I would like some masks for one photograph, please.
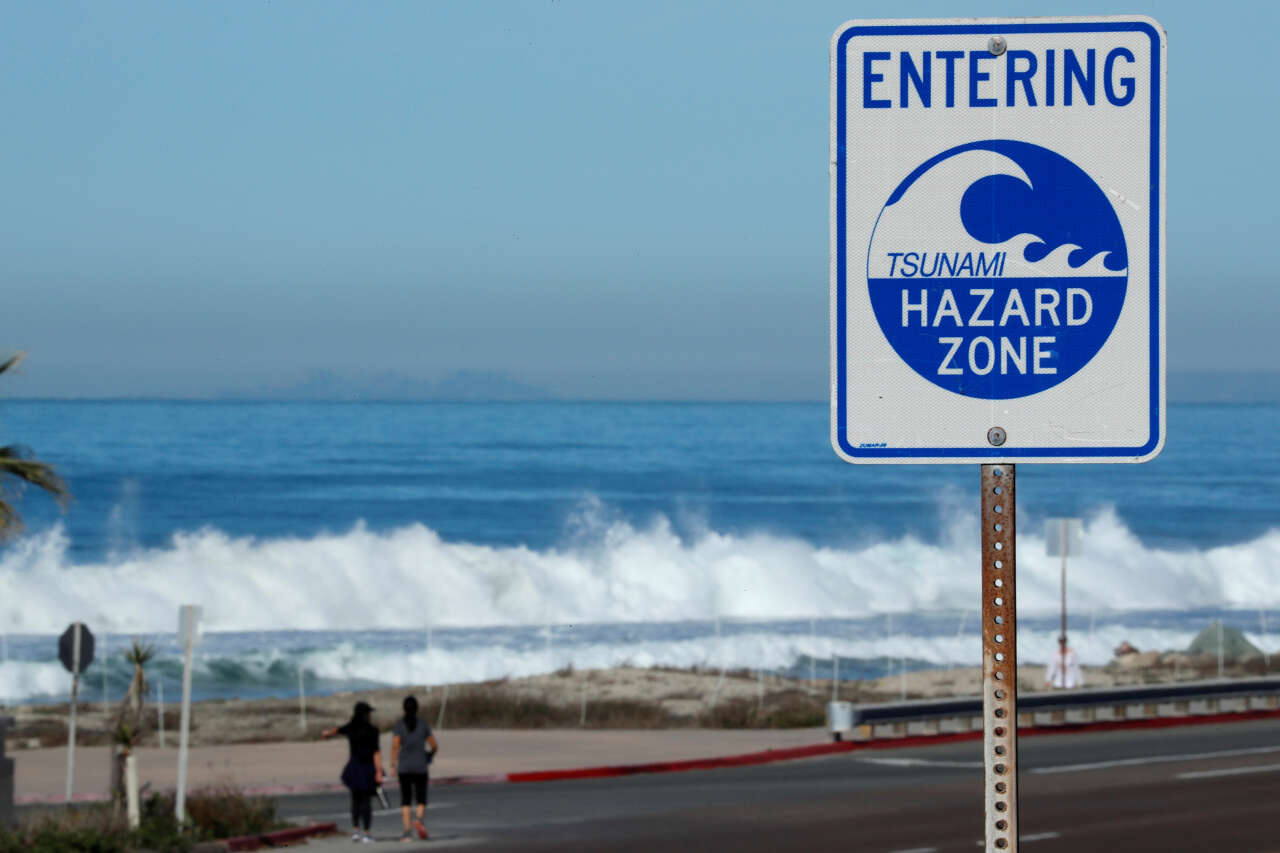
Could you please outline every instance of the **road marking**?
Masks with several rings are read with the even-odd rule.
[[[904,767],[943,767],[976,768],[980,769],[984,766],[982,762],[950,761],[899,757],[864,757],[857,760],[862,763]]]
[[[1270,772],[1280,771],[1280,764],[1260,766],[1248,766],[1215,770],[1186,772],[1177,774],[1176,779],[1196,779]]]
[[[1213,758],[1266,754],[1280,752],[1280,745],[1263,747],[1190,754],[1148,756],[1137,758],[1036,768],[1029,770],[1034,774],[1048,774],[1077,772],[1125,766],[1137,766],[1149,764],[1182,762]]]
[[[1055,831],[1043,832],[1019,836],[1019,842],[1024,843],[1042,840],[1047,840],[1061,837],[1061,834]],[[975,845],[981,847],[986,843],[984,839],[975,841]]]

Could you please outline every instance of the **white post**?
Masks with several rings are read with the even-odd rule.
[[[721,631],[721,618],[717,612],[716,621],[716,642],[717,648],[716,652],[718,660],[719,668],[720,681],[723,682],[725,665],[725,658],[723,641]]]
[[[193,647],[196,617],[193,605],[183,605],[186,611],[184,637],[184,662],[181,711],[180,716],[180,734],[175,805],[175,817],[180,824],[185,821],[185,793],[188,757],[192,672]]]
[[[437,730],[441,730],[443,727],[443,722],[445,715],[449,690],[449,685],[447,683],[443,685],[443,693],[442,700],[435,728]]]
[[[587,679],[586,681],[585,673],[582,681],[581,698],[580,721],[580,727],[585,727],[587,700]]]
[[[72,681],[68,737],[67,766],[65,793],[65,800],[69,803],[72,799],[74,771],[74,757],[76,738],[78,689],[81,654],[81,623],[76,623],[73,630]]]
[[[162,749],[166,747],[165,736],[164,699],[163,683],[162,679],[157,681],[158,701],[157,709],[158,723],[158,746]]]
[[[130,829],[137,829],[140,823],[140,815],[139,792],[136,755],[130,753],[124,757],[127,820]]]
[[[810,659],[811,667],[810,680],[811,686],[816,686],[816,655],[817,651],[816,644],[816,619],[810,618],[811,636],[811,642]]]
[[[101,657],[103,664],[102,689],[102,707],[104,720],[109,720],[110,713],[109,708],[108,678],[109,668],[109,655],[108,651],[109,633],[104,630],[102,637],[102,646]]]
[[[1221,619],[1217,619],[1217,626],[1218,650],[1218,678],[1221,679],[1224,675],[1224,651],[1223,624]]]
[[[307,728],[304,680],[304,673],[300,664],[298,670],[298,683],[300,706],[300,730],[305,733]]]
[[[764,678],[763,669],[757,669],[758,691],[758,713],[762,712],[764,696]]]
[[[1059,543],[1061,558],[1060,591],[1061,623],[1060,636],[1067,636],[1067,610],[1066,587],[1068,544],[1068,529],[1069,521],[1066,517],[1059,520]]]
[[[833,657],[832,695],[832,702],[838,701],[838,675],[839,659],[838,654],[833,652],[832,659]]]
[[[1266,612],[1264,608],[1259,610],[1261,630],[1260,641],[1265,645],[1262,650],[1264,657],[1264,666],[1269,672],[1269,653],[1265,647],[1267,641],[1266,636],[1267,631]]]
[[[548,671],[550,673],[555,671],[552,647],[552,627],[551,623],[547,623],[546,628],[546,651]]]
[[[891,639],[893,632],[893,616],[891,612],[886,615],[886,639]],[[893,670],[893,662],[891,657],[886,649],[886,676],[891,675]]]

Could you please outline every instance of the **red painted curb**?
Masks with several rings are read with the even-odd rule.
[[[668,762],[604,766],[558,770],[520,772],[507,774],[507,781],[515,783],[552,781],[572,779],[595,778],[662,772],[679,772],[693,770],[744,766],[805,758],[847,751],[857,748],[854,742],[833,742],[808,746],[774,750],[729,756]]]
[[[918,735],[867,741],[843,741],[738,755],[670,762],[604,766],[506,774],[507,782],[518,783],[559,781],[578,779],[615,777],[648,773],[676,772],[744,766],[807,758],[853,751],[889,749],[934,745],[982,739],[983,731],[972,731],[931,735]],[[1183,717],[1170,717],[1078,723],[1036,727],[1018,727],[1019,736],[1040,736],[1131,729],[1157,728],[1237,722],[1280,717],[1280,710],[1226,713]]]
[[[273,848],[297,842],[314,836],[336,834],[338,831],[336,823],[329,822],[283,829],[257,835],[222,839],[217,842],[225,846],[229,853],[237,853],[241,851],[254,851],[264,847]]]

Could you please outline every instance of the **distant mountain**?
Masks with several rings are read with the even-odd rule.
[[[266,387],[255,390],[227,393],[225,397],[279,400],[344,401],[532,401],[556,399],[555,395],[544,389],[526,384],[505,373],[473,370],[457,371],[439,380],[421,380],[390,372],[385,372],[364,376],[345,376],[328,369],[312,370],[302,381],[291,385]]]

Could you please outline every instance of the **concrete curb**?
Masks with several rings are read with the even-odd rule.
[[[228,853],[238,853],[242,851],[254,851],[264,848],[273,848],[287,846],[317,836],[338,834],[337,823],[327,822],[304,826],[294,827],[251,836],[246,836],[224,839],[212,843]]]

